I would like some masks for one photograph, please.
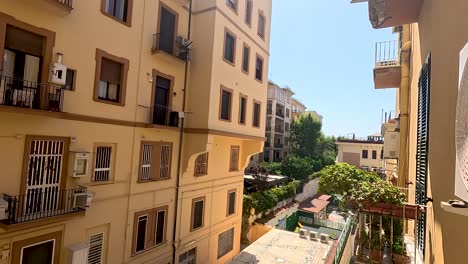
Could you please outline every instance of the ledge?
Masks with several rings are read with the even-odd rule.
[[[81,211],[61,215],[30,221],[13,224],[6,224],[0,221],[0,228],[8,232],[22,230],[49,224],[53,224],[61,221],[65,221],[78,216],[84,216],[85,214],[85,210]]]
[[[468,208],[466,203],[460,201],[454,200],[450,200],[447,202],[441,202],[441,206],[444,211],[451,213],[458,214],[464,216],[468,216]],[[456,202],[460,202],[464,204],[464,205],[459,204]]]

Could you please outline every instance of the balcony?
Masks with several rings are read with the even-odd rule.
[[[275,143],[274,146],[274,148],[281,148],[279,149],[283,148],[283,144],[281,143]]]
[[[6,230],[10,230],[14,226],[18,226],[18,224],[23,224],[34,221],[34,225],[37,225],[37,221],[49,218],[67,217],[71,217],[76,214],[84,214],[88,197],[86,191],[88,190],[84,187],[80,187],[75,189],[61,190],[56,190],[52,188],[47,188],[29,189],[25,195],[11,196],[3,193],[3,202],[6,206],[5,211],[6,213],[0,222],[0,227]]]
[[[270,142],[266,142],[264,143],[264,147],[265,147],[269,148],[270,146]]]
[[[373,28],[377,29],[398,26],[414,23],[418,21],[420,11],[424,0],[368,0],[369,14],[369,19],[371,23]],[[353,2],[359,2],[354,0]]]
[[[17,107],[35,109],[59,112],[61,112],[63,108],[63,93],[62,86],[51,84],[42,84],[12,77],[2,76],[0,78],[0,105],[12,106]]]
[[[189,61],[191,58],[191,54],[190,45],[192,44],[180,37],[179,36],[177,41],[167,37],[160,33],[153,34],[153,41],[152,50],[153,54],[158,53],[161,51],[168,54],[173,56],[183,61]]]
[[[374,82],[375,89],[392,88],[400,88],[401,75],[400,52],[400,46],[398,41],[394,40],[392,41],[388,41],[380,42],[376,43],[375,50]]]
[[[159,126],[178,127],[179,121],[179,112],[166,105],[158,105],[158,104],[148,108],[148,114],[149,118],[147,122],[147,123],[149,127],[154,126]]]
[[[275,132],[280,133],[284,133],[284,131],[283,127],[275,127]]]
[[[267,114],[271,115],[272,113],[272,109],[271,108],[267,108]]]
[[[284,111],[278,110],[276,112],[276,116],[283,118],[284,118]]]

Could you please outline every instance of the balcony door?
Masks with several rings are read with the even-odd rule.
[[[174,54],[174,44],[176,31],[177,15],[166,7],[162,5],[160,9],[159,34],[160,34],[159,39],[159,49],[166,52],[170,54]]]
[[[160,76],[156,77],[154,97],[153,100],[154,100],[153,113],[153,124],[168,125],[169,120],[170,108],[169,110],[170,103],[170,99],[169,101],[170,96],[171,80]]]
[[[36,214],[59,210],[61,206],[60,202],[64,198],[61,192],[65,182],[62,178],[64,174],[66,156],[68,149],[68,138],[63,138],[27,137],[26,141],[27,145],[25,159],[27,156],[26,174],[24,179],[23,193],[23,208],[22,213],[24,217],[34,216]]]
[[[52,264],[53,262],[55,244],[55,240],[51,240],[43,242],[37,244],[29,245],[21,249],[21,264]]]

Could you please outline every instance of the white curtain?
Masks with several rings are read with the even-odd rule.
[[[14,72],[15,58],[15,53],[5,49],[4,51],[3,58],[3,65],[1,75],[2,77],[0,83],[0,104],[3,104],[5,99],[5,94],[7,86],[6,87],[7,81],[3,76],[9,77],[13,77]]]
[[[24,74],[23,78],[25,81],[34,82],[38,82],[39,73],[40,59],[41,58],[33,56],[29,55],[26,55],[25,57]]]

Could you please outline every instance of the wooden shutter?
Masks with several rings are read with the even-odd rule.
[[[168,179],[170,176],[170,168],[172,148],[172,144],[165,143],[161,143],[160,148],[160,170],[159,179]]]
[[[429,133],[430,86],[431,58],[429,56],[422,68],[420,75],[418,86],[418,107],[417,138],[416,161],[416,204],[426,205],[427,201],[427,177]],[[426,214],[423,212],[421,219],[418,220],[417,225],[417,240],[418,248],[422,251],[424,256],[425,246],[426,220]]]
[[[195,174],[196,176],[205,175],[207,174],[208,162],[208,153],[203,153],[199,155],[198,155],[195,161]]]
[[[96,233],[98,234],[91,235],[89,238],[88,263],[89,264],[101,264],[102,262],[103,247],[104,239],[104,233]]]
[[[120,84],[121,82],[122,70],[123,66],[121,63],[117,62],[111,60],[106,58],[102,58],[101,63],[101,73],[100,80],[103,81],[116,84]]]
[[[231,148],[230,159],[230,163],[229,170],[232,171],[238,171],[239,155],[239,147],[237,146],[232,146]]]

